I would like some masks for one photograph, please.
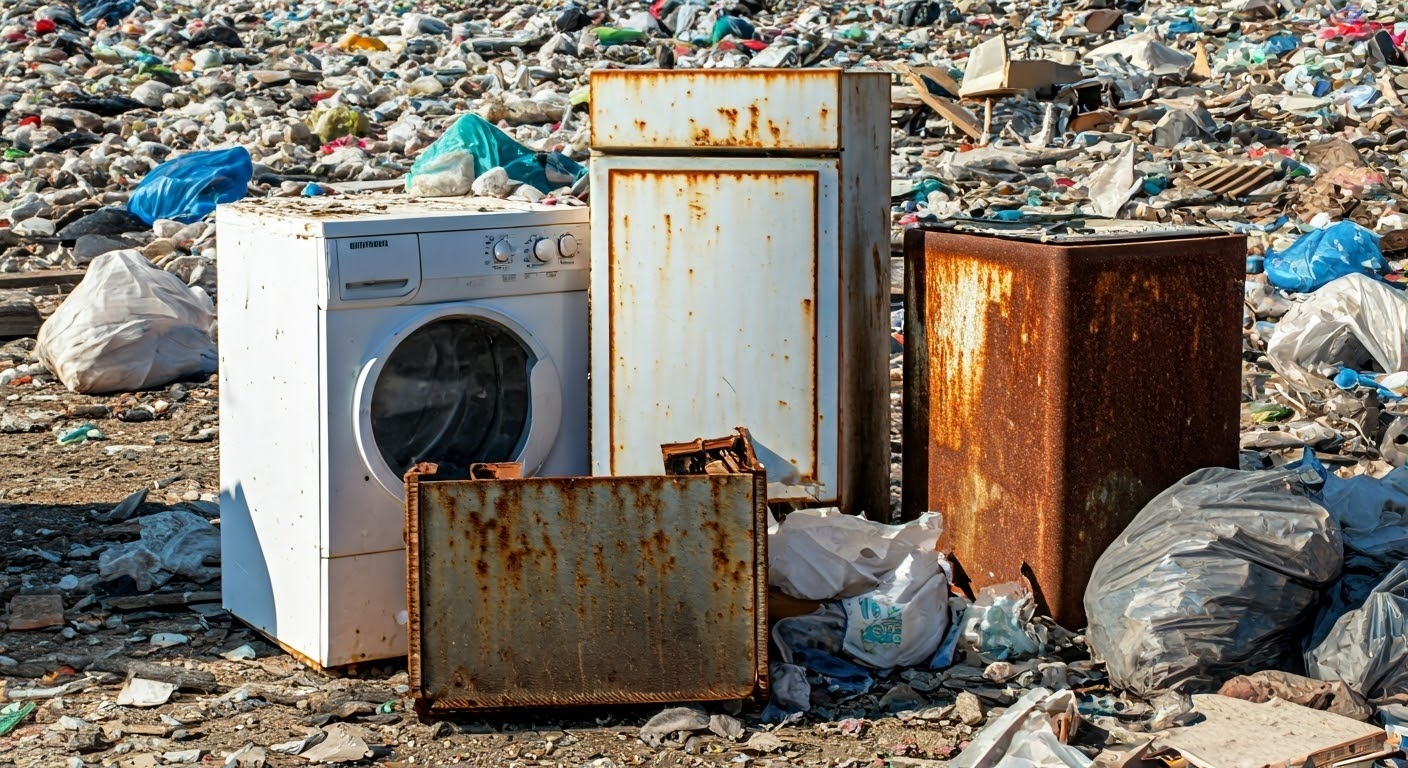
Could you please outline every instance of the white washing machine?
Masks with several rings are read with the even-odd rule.
[[[588,475],[587,398],[588,209],[468,198],[413,199],[395,195],[247,201],[218,209],[222,573],[226,609],[310,663],[326,667],[407,654],[403,473],[418,461],[434,461],[445,471],[462,473],[474,462],[519,461],[530,475]]]

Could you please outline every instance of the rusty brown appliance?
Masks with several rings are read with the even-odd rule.
[[[1246,250],[1245,237],[1202,228],[1152,228],[1137,221],[1036,225],[959,222],[942,229],[914,229],[905,234],[906,286],[903,427],[903,513],[909,520],[930,509],[944,514],[944,547],[970,589],[1010,581],[1029,580],[1041,606],[1066,627],[1084,626],[1083,593],[1096,559],[1147,502],[1178,479],[1203,466],[1237,466],[1242,305]]]
[[[766,478],[758,474],[721,474],[690,476],[437,480],[435,465],[420,465],[406,475],[410,689],[421,717],[460,711],[764,698],[767,688]]]

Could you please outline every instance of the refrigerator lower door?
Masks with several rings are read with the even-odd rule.
[[[660,474],[660,445],[749,427],[768,476],[770,499],[834,500],[837,491],[838,393],[838,161],[831,159],[596,157],[591,166],[593,194],[591,296],[591,450],[594,475]]]

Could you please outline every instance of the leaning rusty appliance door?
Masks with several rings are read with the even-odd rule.
[[[437,481],[428,464],[406,475],[410,685],[420,716],[466,710],[741,699],[766,691],[766,481],[750,474],[662,477],[618,477]]]

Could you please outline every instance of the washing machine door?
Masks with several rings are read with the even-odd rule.
[[[403,475],[415,463],[426,461],[440,464],[443,471],[462,476],[472,462],[522,462],[526,476],[535,472],[547,457],[561,425],[562,391],[558,371],[541,343],[519,323],[500,312],[468,304],[429,310],[391,336],[363,366],[356,385],[355,440],[369,471],[391,497],[404,502]]]

